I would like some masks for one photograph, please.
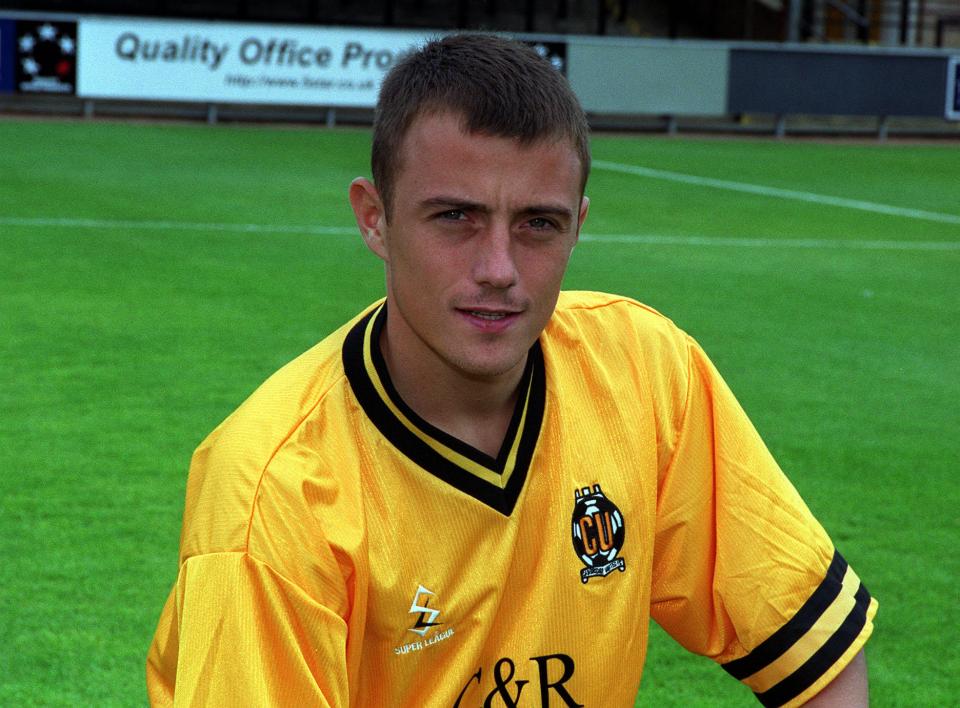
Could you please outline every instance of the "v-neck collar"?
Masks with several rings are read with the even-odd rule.
[[[542,424],[546,388],[542,353],[538,341],[531,347],[520,383],[518,400],[501,448],[496,459],[428,423],[410,408],[398,394],[391,380],[378,343],[387,315],[385,302],[359,320],[347,335],[342,352],[344,368],[351,387],[366,414],[382,434],[401,452],[427,472],[507,516],[511,515],[524,484]]]

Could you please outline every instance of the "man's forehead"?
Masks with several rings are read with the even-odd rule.
[[[501,134],[484,130],[471,130],[467,121],[462,114],[449,110],[432,110],[417,115],[406,131],[395,156],[397,176],[418,161],[441,161],[445,166],[452,157],[451,150],[459,151],[461,159],[468,157],[479,163],[493,162],[505,155],[529,154],[544,148],[552,152],[554,157],[562,161],[570,161],[571,166],[579,173],[581,167],[579,154],[572,139],[561,135],[547,135],[530,140],[525,140],[517,136]]]
[[[411,138],[438,138],[441,132],[447,137],[457,136],[467,138],[502,140],[513,142],[520,149],[527,149],[543,145],[567,145],[574,153],[578,152],[573,138],[562,133],[549,133],[529,138],[522,136],[519,131],[489,129],[471,127],[471,121],[462,111],[444,106],[427,106],[418,111],[410,121],[403,135],[401,143],[401,151],[411,142]]]

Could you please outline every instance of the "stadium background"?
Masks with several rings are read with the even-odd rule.
[[[60,97],[29,96],[29,102],[7,101],[0,122],[0,363],[0,479],[3,607],[0,619],[0,705],[142,705],[144,653],[176,570],[176,550],[188,457],[197,442],[269,374],[382,293],[382,272],[356,236],[344,191],[351,177],[367,173],[368,128],[237,122],[213,126],[180,120],[77,120]],[[955,646],[960,496],[956,483],[960,388],[958,268],[960,264],[960,151],[946,120],[926,142],[838,139],[863,125],[849,118],[810,123],[823,136],[781,140],[745,135],[733,115],[722,126],[680,136],[597,132],[592,146],[598,163],[588,186],[593,209],[564,286],[624,292],[659,308],[700,340],[718,364],[783,467],[882,605],[868,653],[874,706],[951,705],[960,691]],[[687,655],[655,628],[638,706],[752,705],[752,697],[710,662]],[[846,43],[899,41],[901,30],[857,24],[800,39]],[[697,21],[693,2],[672,26],[700,39],[727,37],[725,25]],[[782,20],[779,36],[757,37],[769,3],[753,3],[752,38],[787,39]],[[630,34],[632,25],[609,12],[605,33]],[[91,10],[90,5],[47,3],[43,10]]]

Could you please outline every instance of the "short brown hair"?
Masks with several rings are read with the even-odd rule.
[[[423,114],[448,111],[462,115],[464,129],[469,132],[516,139],[524,145],[547,139],[570,139],[581,162],[581,193],[585,185],[590,167],[589,130],[583,110],[562,74],[548,61],[522,43],[487,34],[457,34],[434,40],[400,60],[386,76],[380,91],[374,124],[371,163],[373,177],[389,218],[393,185],[400,168],[402,142],[415,119]]]

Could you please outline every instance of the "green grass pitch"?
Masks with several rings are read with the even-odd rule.
[[[0,705],[143,705],[143,659],[162,604],[174,579],[186,470],[192,448],[264,378],[382,293],[382,269],[354,232],[345,194],[349,179],[367,172],[368,130],[26,121],[0,120],[0,587]],[[957,476],[960,459],[960,148],[954,145],[923,146],[595,136],[595,159],[726,181],[708,184],[595,169],[588,187],[592,209],[565,286],[623,292],[659,308],[700,340],[731,384],[775,455],[882,606],[868,653],[874,706],[949,705],[960,695],[957,649],[960,511]],[[686,654],[655,628],[638,706],[753,706],[753,697],[710,662]],[[820,195],[860,203],[825,203],[802,195]]]

